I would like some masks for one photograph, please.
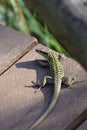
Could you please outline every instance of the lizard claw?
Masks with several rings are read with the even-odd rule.
[[[41,90],[42,87],[40,86],[37,90],[36,89],[34,93],[36,93]]]

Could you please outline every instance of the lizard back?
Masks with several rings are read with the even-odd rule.
[[[57,101],[58,97],[60,93],[62,78],[64,76],[64,72],[63,67],[60,61],[55,57],[51,51],[50,50],[47,54],[47,59],[50,66],[51,75],[53,80],[54,86],[54,90],[53,94],[52,99],[48,107],[42,115],[29,129],[29,130],[33,130],[36,126],[44,120],[52,110],[54,107]],[[41,54],[42,53],[44,52],[40,50]]]

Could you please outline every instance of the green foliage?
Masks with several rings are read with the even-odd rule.
[[[66,53],[66,52],[61,46],[58,42],[49,31],[46,25],[47,24],[43,24],[42,26],[41,22],[39,22],[36,15],[35,14],[35,13],[30,12],[28,8],[26,6],[23,0],[4,0],[4,2],[1,2],[0,7],[1,7],[0,10],[0,14],[5,22],[5,25],[10,26],[15,29],[18,30],[19,30],[24,33],[31,33],[29,34],[33,35],[38,38],[40,42],[44,44],[50,48],[51,48],[57,51],[62,53]]]

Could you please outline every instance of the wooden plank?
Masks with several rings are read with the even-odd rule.
[[[87,119],[87,109],[86,109],[80,113],[79,116],[76,117],[64,130],[75,130],[81,126],[85,126],[83,125],[84,123]]]
[[[35,38],[28,35],[25,35],[21,33],[4,26],[0,25],[0,75],[16,61],[30,50],[37,42],[37,40]]]
[[[86,130],[87,128],[87,121],[86,121],[76,130]]]
[[[28,128],[36,121],[46,108],[47,107],[52,95],[53,85],[46,85],[49,87],[46,87],[36,93],[34,93],[36,89],[31,87],[24,87],[27,85],[32,86],[32,82],[31,81],[37,82],[39,78],[40,83],[43,79],[44,75],[49,75],[49,69],[41,67],[34,62],[37,58],[42,59],[42,57],[35,52],[36,47],[37,48],[41,48],[48,49],[41,45],[37,45],[31,49],[31,51],[25,55],[7,71],[0,77],[0,129],[3,130],[29,130],[26,128]],[[87,74],[85,70],[76,62],[73,60],[69,58],[65,57],[63,64],[64,65],[65,75],[69,76],[70,75],[76,78],[76,81],[84,81],[73,85],[73,89],[67,88],[62,89],[61,92],[59,99],[56,105],[53,110],[49,115],[35,130],[63,130],[80,114],[83,110],[87,108]]]

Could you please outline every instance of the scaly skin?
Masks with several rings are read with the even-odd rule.
[[[48,107],[39,119],[27,130],[32,130],[40,123],[44,120],[54,107],[57,101],[58,97],[60,93],[61,87],[62,78],[64,77],[64,72],[63,67],[60,61],[55,57],[51,51],[45,52],[41,50],[37,49],[36,51],[40,54],[45,57],[48,62],[50,66],[50,68],[52,80],[54,84],[54,90],[52,99]],[[44,83],[43,81],[43,85],[46,85]]]

